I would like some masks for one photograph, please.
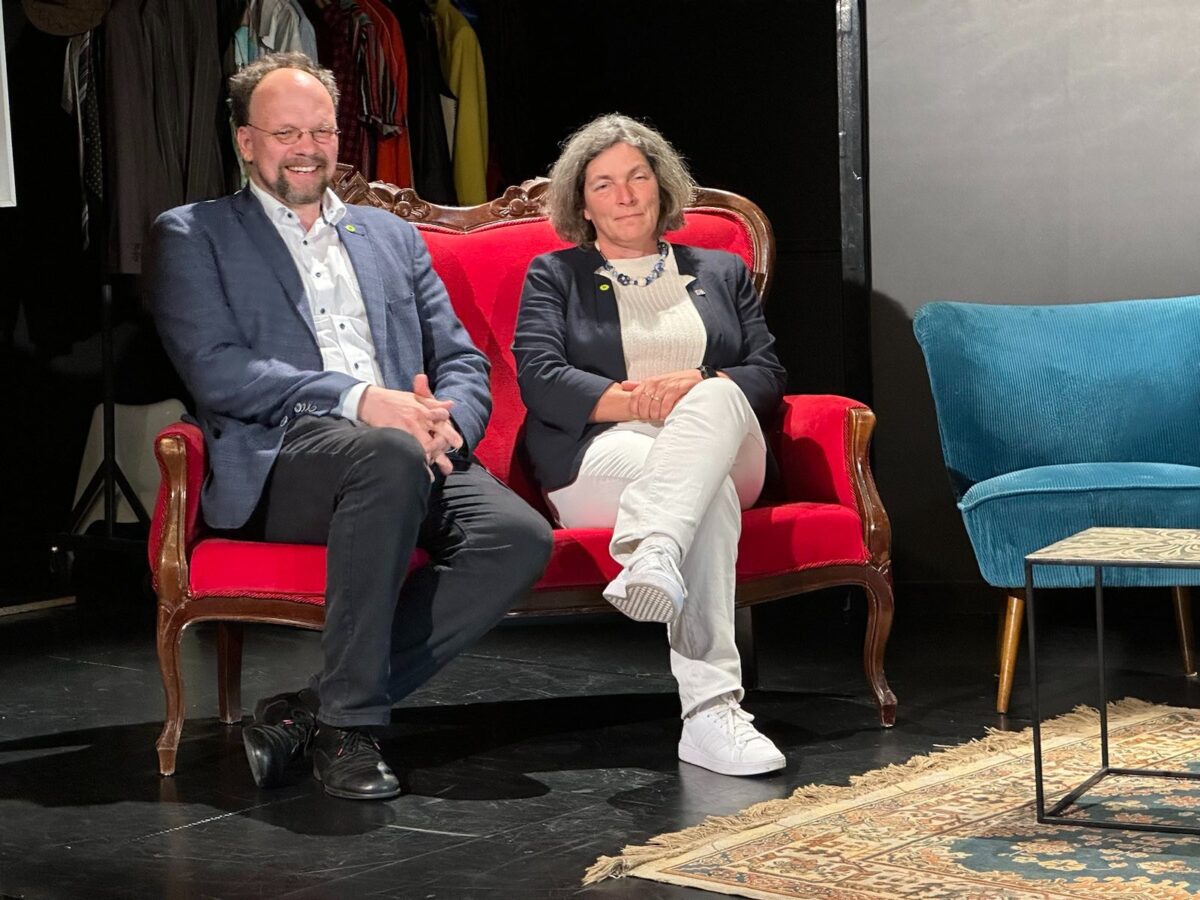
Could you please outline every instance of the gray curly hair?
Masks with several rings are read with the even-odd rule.
[[[560,237],[573,243],[591,245],[597,239],[594,225],[584,217],[583,184],[587,167],[600,153],[621,142],[642,151],[656,176],[659,188],[660,210],[656,231],[656,239],[666,231],[682,227],[684,209],[695,197],[696,185],[681,156],[663,135],[652,128],[629,117],[614,113],[601,116],[581,127],[563,143],[561,154],[549,172],[550,183],[543,203],[551,223]]]
[[[339,91],[332,71],[315,63],[304,53],[292,51],[266,54],[245,65],[229,78],[229,102],[233,123],[237,128],[248,124],[250,99],[253,92],[266,75],[278,69],[288,68],[302,71],[316,78],[329,91],[335,110],[338,104]]]

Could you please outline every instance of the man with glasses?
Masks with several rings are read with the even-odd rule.
[[[384,800],[402,791],[369,730],[389,721],[390,708],[493,625],[534,583],[549,556],[551,536],[544,520],[487,473],[469,454],[483,436],[490,409],[487,358],[475,348],[455,315],[421,238],[412,226],[384,210],[343,205],[329,187],[337,162],[336,87],[332,74],[297,52],[261,56],[230,79],[232,116],[249,183],[234,196],[173,209],[159,217],[152,230],[148,291],[165,347],[194,397],[212,468],[201,496],[207,525],[244,538],[327,545],[326,626],[321,639],[323,667],[306,689],[261,700],[243,738],[253,777],[261,788],[281,784],[290,766],[311,752],[314,774],[332,796]],[[428,552],[430,563],[409,573],[409,560],[417,546]]]

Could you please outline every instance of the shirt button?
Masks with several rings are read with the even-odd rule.
[[[319,313],[323,315],[326,314],[326,310],[325,308],[321,308],[319,311]]]
[[[315,273],[315,277],[321,277],[321,274],[323,273],[317,272]]]
[[[359,364],[357,363],[356,362],[353,366],[354,369],[357,370],[359,369]]]
[[[308,240],[304,239],[302,243],[305,245],[308,245]]]
[[[345,329],[345,324],[343,323],[339,323],[339,328],[343,330]]]

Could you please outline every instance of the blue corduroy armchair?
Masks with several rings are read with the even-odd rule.
[[[924,305],[914,317],[914,329],[928,368],[945,463],[984,581],[1008,591],[1001,654],[997,711],[1007,712],[1023,614],[1024,555],[1090,526],[1200,527],[1200,296],[1048,306],[1026,306],[939,302]],[[1200,583],[1200,570],[1114,568],[1105,572],[1106,586],[1172,586],[1186,673],[1195,672],[1188,586]],[[1055,566],[1036,570],[1038,587],[1090,587],[1092,570]]]

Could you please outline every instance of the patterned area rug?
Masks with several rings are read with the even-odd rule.
[[[1175,900],[1200,896],[1200,837],[1036,824],[1031,731],[1018,733],[990,732],[986,738],[855,777],[849,787],[810,786],[798,789],[790,798],[760,804],[732,817],[712,817],[700,825],[600,859],[588,872],[584,883],[626,875],[752,898],[821,898],[825,900],[941,900],[1025,900],[1029,898],[1127,898]],[[1158,706],[1131,699],[1110,705],[1110,755],[1112,766],[1200,771],[1200,711]],[[1200,781],[1111,776],[1087,794],[1072,816],[1187,825],[1200,824]],[[1099,769],[1098,714],[1082,707],[1043,726],[1048,806]]]

